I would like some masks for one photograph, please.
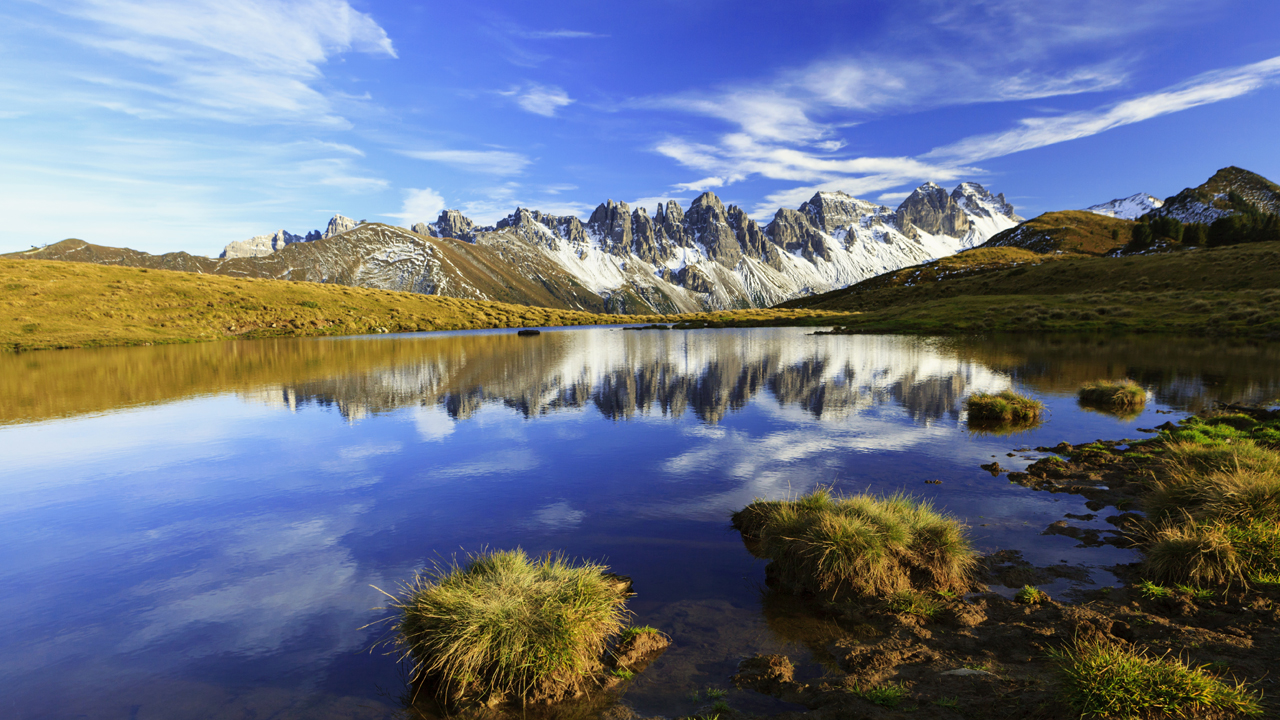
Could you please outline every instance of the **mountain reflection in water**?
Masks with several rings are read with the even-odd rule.
[[[216,343],[180,346],[58,351],[0,355],[0,615],[0,676],[10,717],[396,717],[402,681],[392,658],[365,652],[381,631],[360,629],[385,615],[375,586],[390,590],[432,559],[487,546],[597,558],[636,580],[635,620],[675,635],[677,645],[639,678],[626,698],[644,714],[689,715],[691,690],[724,684],[743,654],[788,651],[815,673],[814,659],[762,600],[763,568],[728,527],[728,514],[758,497],[781,498],[827,482],[842,490],[917,493],[964,519],[980,549],[1018,548],[1036,563],[1081,562],[1107,583],[1107,568],[1132,556],[1114,548],[1077,548],[1073,539],[1039,534],[1052,521],[1088,512],[1081,497],[1030,491],[977,468],[994,457],[1017,470],[1031,455],[1007,456],[1016,447],[1134,436],[1180,411],[1222,402],[1262,401],[1280,396],[1280,354],[1275,346],[1159,338],[1032,338],[938,339],[873,336],[815,336],[802,329],[642,331],[601,328],[547,332],[528,339],[506,332]],[[1050,409],[1046,424],[1014,438],[970,434],[962,417],[967,394],[1007,388],[1033,394]],[[1084,381],[1123,376],[1143,382],[1155,398],[1135,419],[1082,412],[1073,394]],[[731,699],[744,712],[778,709],[743,694]],[[1104,512],[1084,526],[1109,529]]]
[[[388,341],[412,344],[413,352],[403,352],[397,365],[244,393],[246,398],[293,408],[308,404],[337,408],[348,421],[413,406],[440,406],[455,420],[470,418],[485,402],[499,403],[529,418],[554,412],[592,407],[608,419],[623,420],[654,414],[678,419],[688,411],[705,423],[715,424],[746,405],[761,392],[769,392],[780,404],[800,407],[817,418],[838,419],[862,409],[892,401],[903,406],[917,421],[959,416],[961,398],[973,389],[991,391],[1010,387],[1009,377],[912,339],[885,337],[812,338],[798,341],[794,331],[770,334],[766,331],[744,345],[736,335],[692,335],[682,332],[609,331],[593,333],[547,333],[537,338],[517,338],[509,334],[468,338],[472,343],[458,343],[459,338]]]

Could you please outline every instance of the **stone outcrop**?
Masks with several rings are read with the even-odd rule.
[[[229,259],[248,257],[262,257],[270,255],[293,243],[304,242],[311,242],[336,235],[357,227],[356,222],[341,215],[335,215],[330,221],[326,231],[313,230],[304,235],[296,235],[281,229],[274,233],[256,236],[247,240],[229,242],[218,258]]]
[[[323,234],[323,238],[328,238],[346,232],[355,228],[358,223],[350,218],[338,214],[334,214],[336,215],[330,220],[326,229]]]
[[[226,246],[219,257],[224,258],[259,257],[268,255],[294,242],[303,242],[311,239],[311,235],[305,236],[298,236],[281,229],[275,233],[256,236],[244,241],[233,241]]]

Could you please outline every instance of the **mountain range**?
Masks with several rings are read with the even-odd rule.
[[[828,291],[892,270],[971,248],[1022,220],[1002,195],[993,195],[977,183],[962,183],[950,192],[926,182],[894,209],[837,192],[820,192],[797,209],[780,209],[764,226],[708,191],[683,208],[672,200],[653,212],[611,200],[599,205],[587,221],[520,208],[493,226],[478,226],[457,211],[445,211],[432,223],[417,223],[412,230],[335,216],[326,231],[297,235],[282,231],[229,244],[218,259],[179,253],[156,255],[68,240],[16,256],[129,265],[240,276],[327,282],[475,299],[619,313],[665,313],[770,306],[787,299]]]
[[[977,183],[963,182],[949,192],[932,182],[919,186],[895,209],[838,192],[820,192],[796,209],[781,208],[763,225],[708,191],[684,208],[672,200],[650,212],[611,200],[599,205],[587,220],[520,208],[492,226],[479,226],[456,210],[446,210],[432,223],[417,223],[410,229],[334,216],[325,230],[296,235],[282,230],[229,244],[218,259],[179,252],[153,255],[124,248],[104,247],[73,239],[5,257],[79,261],[248,277],[320,282],[566,309],[616,313],[674,313],[770,306],[847,287],[876,276],[980,247],[1019,247],[1040,253],[1069,252],[1105,255],[1127,240],[1129,227],[1138,217],[1169,216],[1187,222],[1207,222],[1250,208],[1264,212],[1280,211],[1280,186],[1238,167],[1220,169],[1207,182],[1162,201],[1142,193],[1077,211],[1050,212],[1024,223],[1002,194],[993,195]]]

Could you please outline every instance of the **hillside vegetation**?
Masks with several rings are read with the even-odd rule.
[[[622,316],[308,282],[240,278],[185,272],[38,260],[0,260],[0,348],[11,350],[176,343],[238,338],[290,337],[446,330],[689,321],[722,323],[728,320],[745,324],[831,324],[835,319],[830,312],[754,310],[674,316]]]
[[[1280,243],[1254,244],[1117,258],[1035,254],[1016,248],[979,249],[866,281],[845,289],[785,303],[778,307],[856,313],[845,327],[850,331],[948,334],[983,331],[1117,332],[1166,332],[1239,337],[1280,337]]]
[[[979,248],[984,249],[1005,247],[1020,248],[1037,253],[1067,253],[1099,256],[1107,254],[1125,245],[1130,238],[1130,229],[1134,221],[1109,217],[1085,211],[1062,211],[1046,213],[994,236]]]

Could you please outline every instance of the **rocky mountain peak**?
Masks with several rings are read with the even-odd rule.
[[[704,247],[710,257],[726,267],[734,267],[742,256],[742,248],[733,229],[729,224],[726,209],[722,202],[714,193],[706,192],[694,199],[684,217],[684,225],[690,239]]]
[[[1085,212],[1116,218],[1134,220],[1154,210],[1161,208],[1164,202],[1146,193],[1138,193],[1128,197],[1116,199],[1110,201],[1085,208]]]
[[[864,217],[889,212],[889,208],[873,203],[855,198],[843,192],[818,192],[812,198],[801,205],[798,210],[809,217],[814,226],[829,234],[836,232],[840,228],[861,222]]]
[[[1264,213],[1280,213],[1280,186],[1255,173],[1234,166],[1230,166],[1219,170],[1204,183],[1196,188],[1187,188],[1164,201],[1164,206],[1152,212],[1158,215],[1174,217],[1184,222],[1211,223],[1220,218],[1236,213],[1250,206]]]
[[[596,207],[586,224],[588,232],[598,238],[603,248],[608,252],[615,255],[624,255],[631,252],[633,243],[631,210],[626,202],[615,202],[610,199]]]
[[[261,257],[270,255],[288,245],[299,242],[313,242],[354,228],[357,224],[352,220],[336,214],[328,225],[328,229],[323,234],[318,230],[312,230],[305,235],[296,235],[282,229],[272,233],[256,236],[244,241],[233,241],[227,244],[218,257],[226,259],[242,257]]]
[[[930,182],[918,187],[905,199],[895,212],[896,223],[899,230],[909,237],[917,239],[919,230],[932,235],[946,235],[954,237],[961,237],[967,234],[970,226],[969,219],[961,206],[942,187]]]
[[[951,192],[951,199],[969,215],[985,218],[992,218],[999,215],[1015,222],[1022,222],[1023,218],[1017,215],[1012,204],[1008,203],[1003,193],[993,195],[979,183],[973,182],[962,182]]]
[[[443,210],[435,222],[428,225],[423,226],[426,232],[417,231],[418,225],[413,226],[416,232],[434,237],[443,237],[466,240],[470,239],[475,227],[474,223],[459,211],[455,210]]]
[[[358,223],[352,219],[336,213],[330,220],[326,229],[323,234],[323,238],[328,238],[346,232],[355,228]]]

